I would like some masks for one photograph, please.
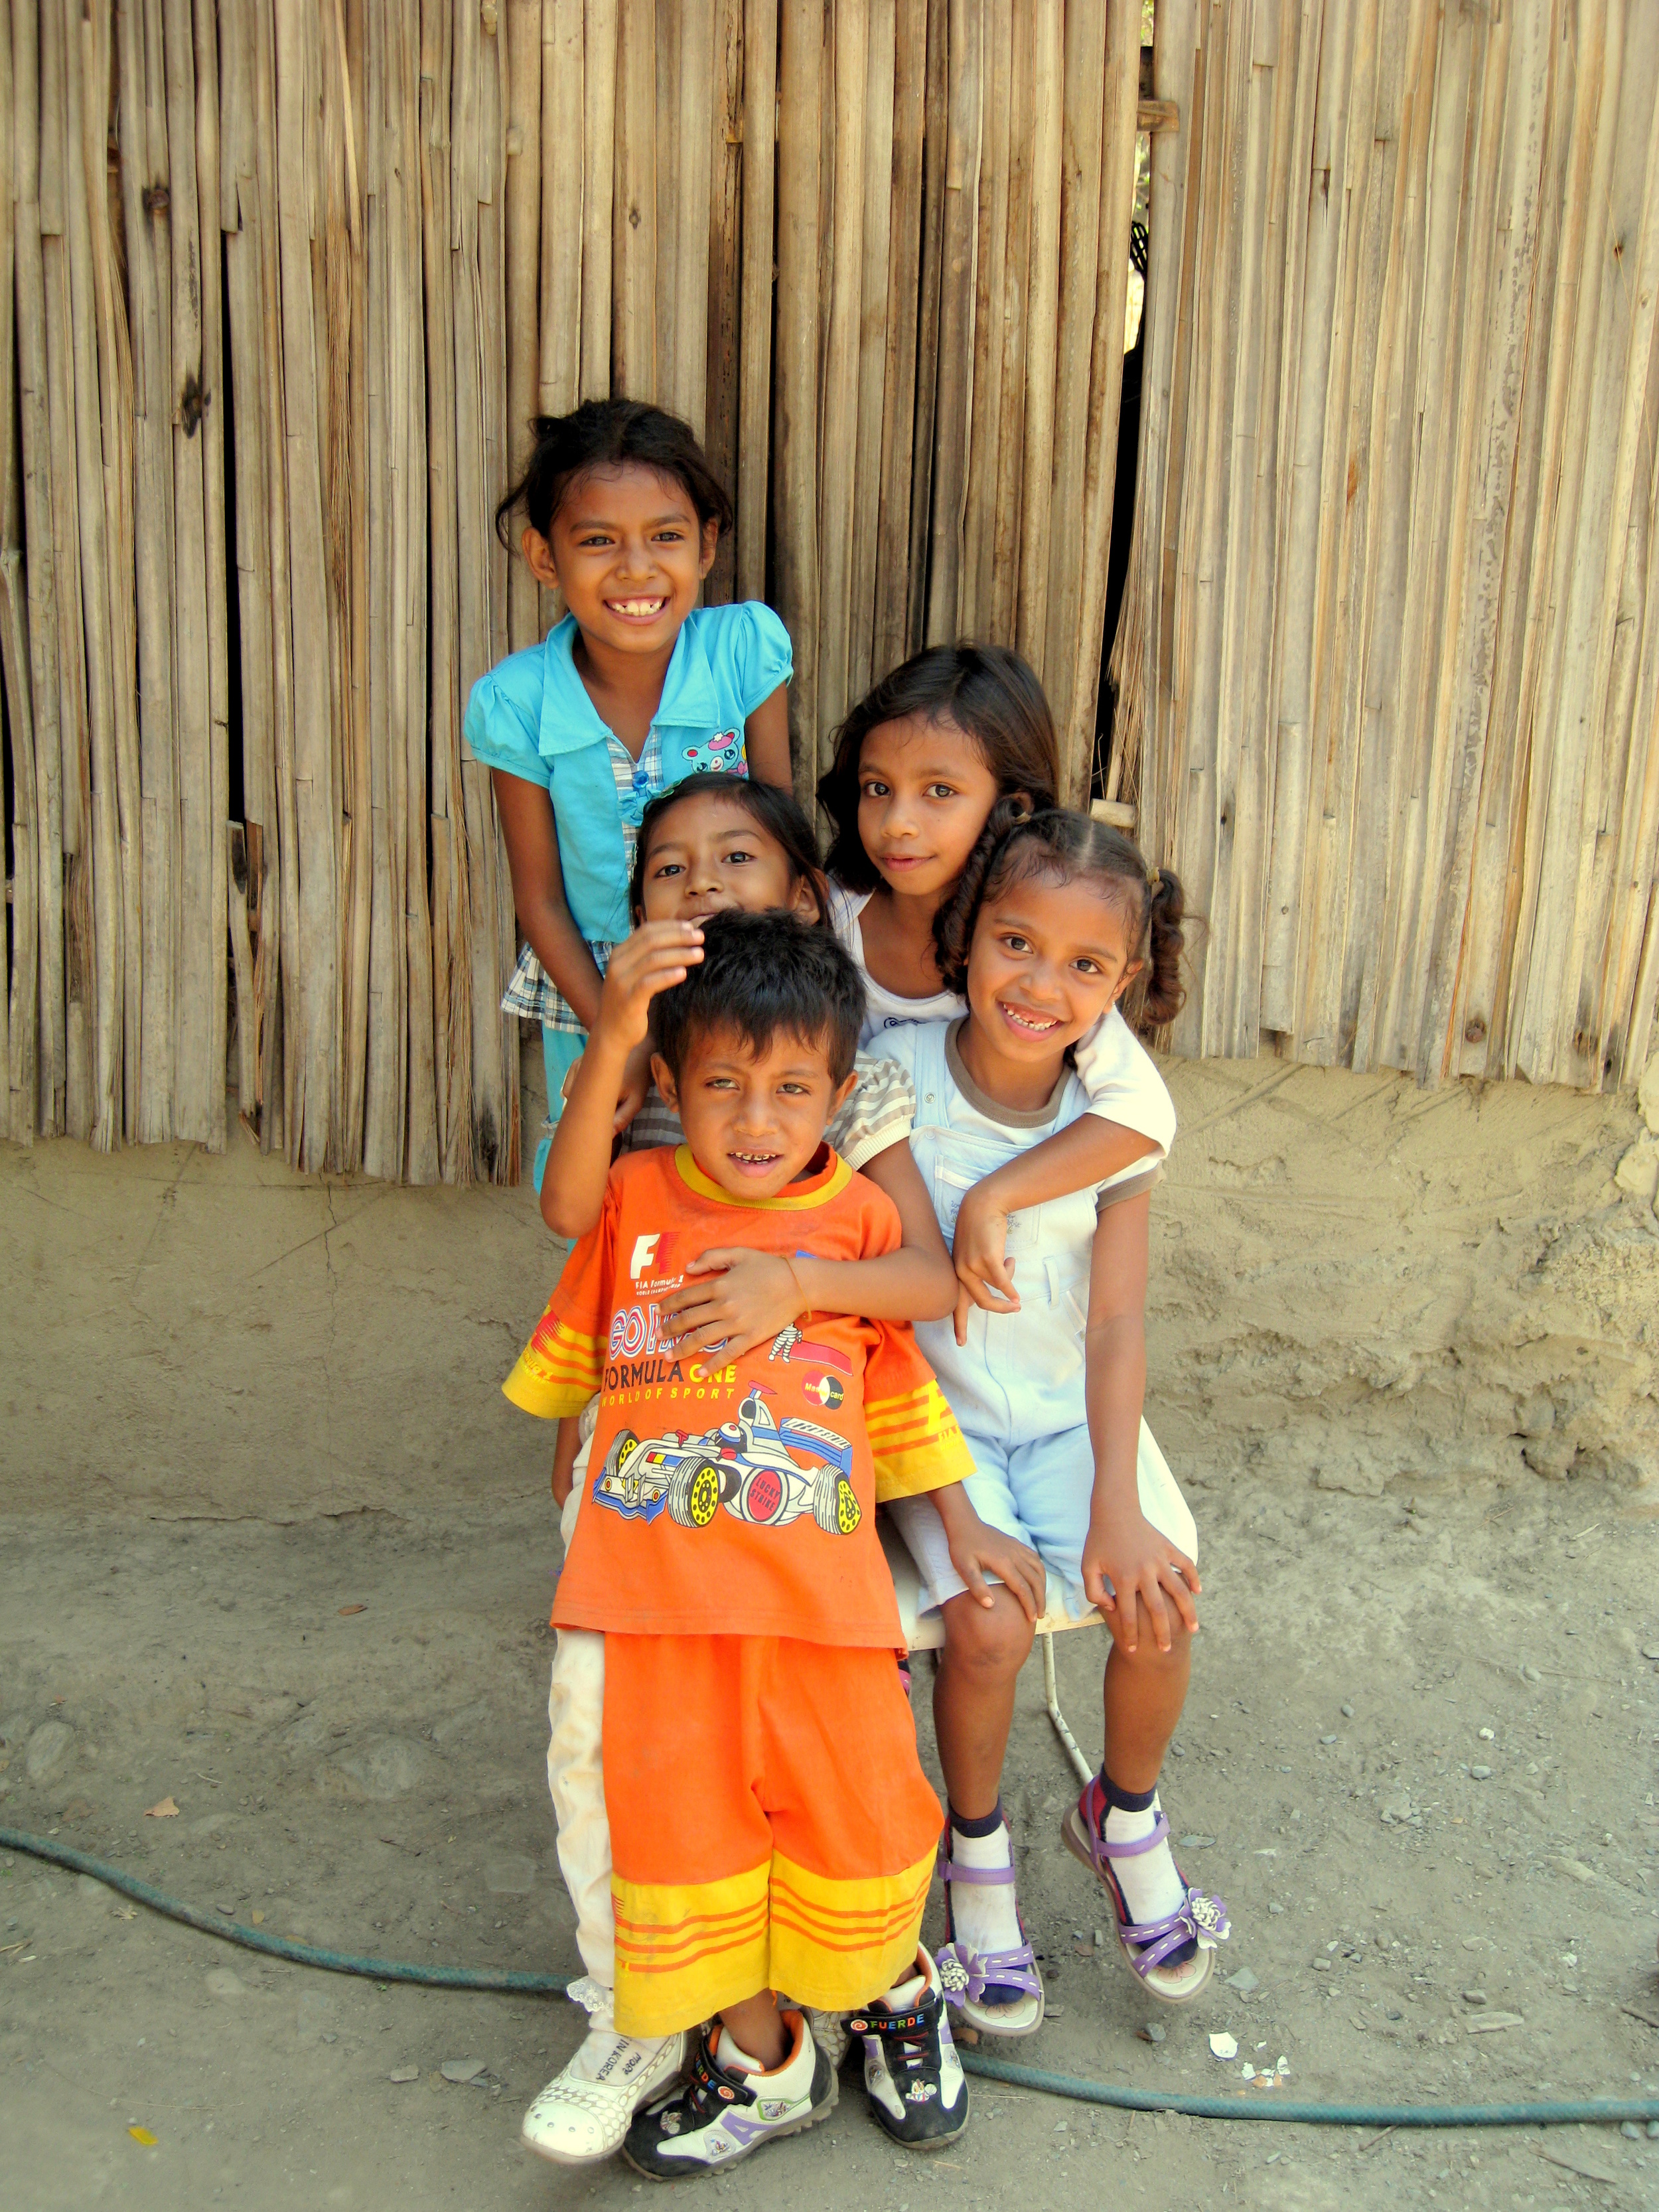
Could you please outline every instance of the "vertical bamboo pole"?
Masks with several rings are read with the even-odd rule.
[[[772,360],[778,10],[775,0],[745,0],[742,182],[742,240],[735,586],[738,599],[758,599],[766,596],[768,499],[771,459]]]
[[[778,71],[780,94],[777,159],[777,311],[774,374],[775,448],[773,526],[775,548],[775,602],[790,633],[795,651],[794,678],[789,692],[790,723],[797,794],[809,809],[814,805],[819,737],[817,662],[820,617],[817,504],[818,487],[817,434],[819,196],[819,125],[822,84],[822,11],[813,0],[783,0],[780,21]]]
[[[676,150],[673,222],[665,223],[659,212],[660,296],[673,301],[670,347],[659,381],[671,394],[672,409],[690,422],[700,441],[706,430],[710,259],[711,157],[710,118],[714,104],[714,8],[710,0],[659,0],[659,15],[670,7],[678,21],[678,81],[669,88],[669,100],[663,100],[659,53],[659,106],[671,106],[672,134]],[[659,148],[659,201],[668,169]]]
[[[893,144],[881,455],[876,550],[877,598],[872,647],[872,680],[878,680],[908,653],[910,637],[913,457],[918,411],[918,337],[927,295],[922,279],[924,221],[924,131],[930,63],[928,0],[895,0]]]
[[[303,1024],[300,805],[296,725],[300,701],[295,671],[296,560],[294,554],[283,300],[283,236],[278,200],[279,152],[276,31],[272,8],[260,3],[255,21],[254,76],[258,261],[264,433],[270,484],[268,504],[271,592],[275,818],[264,827],[253,878],[261,899],[261,1146],[268,1152],[280,1140],[290,1164],[299,1158],[306,1054]]]
[[[98,22],[74,13],[74,0],[66,0],[62,11],[68,152],[66,168],[71,322],[80,355],[76,379],[76,471],[88,657],[93,844],[92,887],[97,960],[92,1141],[102,1152],[131,1137],[139,1091],[142,976],[143,835],[131,611],[131,367],[115,296],[107,215],[106,132],[109,61]]]
[[[618,111],[617,67],[620,0],[583,0],[583,78],[580,381],[581,398],[608,397],[612,390],[613,280],[613,222],[616,176],[616,132]]]
[[[1297,1026],[1299,954],[1316,712],[1322,661],[1320,637],[1329,604],[1319,587],[1320,508],[1325,468],[1324,442],[1334,352],[1340,352],[1340,334],[1335,302],[1347,196],[1334,196],[1322,184],[1309,198],[1302,240],[1299,328],[1295,331],[1295,380],[1285,427],[1288,478],[1279,557],[1276,777],[1261,1006],[1262,1028],[1288,1038]],[[1308,173],[1322,179],[1340,167],[1350,72],[1345,56],[1355,27],[1351,15],[1330,27],[1322,43],[1306,31],[1298,76],[1318,85],[1310,124]]]
[[[933,509],[935,429],[940,369],[941,290],[944,266],[952,57],[951,0],[927,0],[926,70],[922,151],[922,201],[914,422],[909,483],[910,507],[905,653],[917,651],[928,632],[929,560]]]
[[[1032,147],[1032,218],[1027,285],[1027,400],[1021,473],[1023,481],[1016,639],[1019,648],[1045,678],[1050,522],[1054,455],[1056,355],[1058,331],[1064,139],[1064,9],[1061,0],[1036,0],[1032,26],[1035,58]]]
[[[430,1184],[441,1176],[434,1005],[434,930],[428,879],[429,765],[428,740],[428,519],[423,308],[420,281],[423,222],[421,177],[421,45],[419,21],[406,7],[388,9],[388,82],[394,86],[393,129],[388,132],[388,152],[394,155],[392,239],[396,254],[392,318],[395,418],[401,431],[394,498],[398,524],[397,557],[394,562],[391,720],[392,746],[402,783],[398,844],[406,955],[407,1076],[402,1173],[410,1183]]]
[[[296,1036],[288,1131],[288,1152],[295,1164],[314,1172],[338,1158],[336,1114],[340,1060],[338,1023],[340,879],[337,865],[334,690],[325,641],[331,634],[324,524],[322,461],[318,428],[321,414],[313,350],[314,304],[312,243],[322,215],[313,153],[316,106],[323,97],[321,41],[296,14],[279,6],[274,10],[278,228],[293,649],[294,761],[299,940],[292,969]]]
[[[1101,0],[1066,9],[1058,280],[1050,520],[1047,546],[1037,553],[1046,562],[1047,623],[1041,665],[1068,769],[1073,752],[1084,752],[1082,776],[1067,775],[1067,783],[1084,799],[1093,735],[1076,730],[1074,691],[1086,649],[1081,638],[1083,565],[1079,547],[1095,511],[1085,489],[1100,239],[1103,218],[1115,219],[1115,210],[1103,210],[1103,86],[1109,87],[1107,8]],[[1115,428],[1116,398],[1103,391],[1102,399]],[[1109,544],[1110,482],[1104,501],[1108,528],[1100,543]],[[1128,222],[1125,219],[1123,253],[1126,278]],[[1128,122],[1132,145],[1136,125],[1132,106]]]
[[[194,0],[195,143],[201,269],[201,461],[204,487],[208,732],[206,897],[200,918],[202,941],[194,951],[207,1000],[204,1040],[207,1148],[218,1152],[225,1146],[227,1064],[226,917],[230,890],[226,828],[228,816],[230,691],[228,580],[230,557],[226,501],[226,422],[228,394],[224,361],[220,120],[216,22],[211,0]],[[181,428],[191,410],[187,393],[180,396]]]
[[[588,234],[590,179],[585,174],[584,109],[591,64],[585,52],[583,0],[546,0],[541,12],[540,161],[540,331],[538,406],[542,414],[561,415],[574,408],[582,390],[584,253]],[[510,398],[515,436],[524,435],[518,404]],[[607,210],[604,252],[609,258],[609,217]],[[609,329],[608,298],[603,311]]]
[[[40,15],[33,6],[13,8],[9,52],[11,76],[16,346],[22,483],[22,541],[26,557],[36,848],[32,871],[36,896],[37,1094],[27,1115],[29,1133],[59,1133],[65,1126],[66,1051],[64,995],[64,744],[60,716],[58,565],[47,358],[46,283],[41,208]],[[14,1098],[11,1132],[22,1140],[21,1116]],[[12,1053],[19,1033],[15,1017],[9,1024]]]
[[[113,17],[119,37],[120,173],[126,246],[134,384],[134,468],[140,766],[143,811],[143,959],[145,983],[141,1083],[131,1110],[139,1142],[160,1141],[171,1135],[177,1083],[174,1060],[179,929],[178,746],[174,703],[173,374],[172,228],[167,98],[161,0],[141,0]]]
[[[431,838],[434,1066],[440,1170],[445,1182],[465,1185],[475,1177],[472,1133],[473,1035],[470,884],[460,753],[461,678],[459,622],[459,591],[451,189],[453,14],[442,0],[422,0],[420,60],[422,233],[427,409],[427,468],[429,559],[430,835]]]
[[[650,155],[655,205],[653,301],[653,353],[642,364],[649,397],[678,412],[675,386],[678,320],[680,295],[678,270],[682,205],[680,181],[685,151],[680,126],[678,89],[686,71],[681,52],[688,33],[687,15],[696,8],[697,0],[654,0],[654,32],[651,64],[654,125]]]
[[[242,204],[244,179],[252,179],[253,162],[253,33],[248,0],[227,0],[218,17],[221,37],[220,219],[223,230],[224,297],[229,331],[228,402],[232,422],[235,469],[228,520],[235,559],[240,656],[244,822],[227,823],[228,872],[227,916],[235,990],[238,1107],[245,1126],[257,1135],[260,1095],[258,896],[250,850],[252,825],[262,823],[270,773],[271,724],[268,540],[258,520],[264,487],[264,444],[255,351],[249,339],[258,317],[257,260]],[[264,590],[259,592],[251,580],[257,564],[263,570]]]
[[[544,14],[542,0],[509,0],[504,12],[507,91],[505,197],[506,204],[507,479],[516,480],[530,447],[529,420],[537,412],[541,376],[541,337],[544,314],[538,298],[542,254]],[[507,637],[512,650],[531,644],[543,633],[539,589],[526,564],[514,559],[507,565]],[[556,219],[564,233],[580,243],[580,176],[574,198],[558,208]],[[563,13],[580,23],[577,0],[565,0]],[[571,106],[580,113],[580,80],[578,64]],[[549,0],[548,15],[556,15],[558,0]],[[573,140],[579,155],[580,133]]]
[[[97,1062],[100,1000],[94,883],[95,828],[92,789],[92,732],[78,478],[82,411],[79,380],[95,373],[75,338],[75,265],[69,206],[69,125],[65,12],[55,5],[40,12],[40,212],[48,442],[51,457],[52,572],[58,616],[45,641],[52,654],[60,704],[62,838],[64,850],[65,1080],[64,1127],[70,1136],[89,1139],[97,1118]]]
[[[888,300],[893,198],[896,45],[896,0],[872,0],[863,104],[866,134],[863,163],[856,450],[851,473],[854,484],[846,696],[849,704],[861,697],[873,681],[886,368],[889,350]]]
[[[964,636],[991,636],[993,623],[1002,361],[1011,149],[1010,91],[1013,79],[1013,0],[993,0],[985,13],[982,127],[975,259],[975,278],[971,414],[966,488],[963,562],[957,596],[958,626]]]
[[[0,431],[6,443],[0,461],[0,640],[12,785],[10,906],[0,921],[0,1135],[26,1145],[33,1141],[39,1101],[39,988],[40,888],[37,878],[40,799],[35,769],[35,738],[31,701],[17,389],[13,347],[16,155],[10,11],[0,11]]]
[[[166,581],[174,674],[173,745],[176,781],[175,951],[177,988],[170,1004],[172,1097],[161,1103],[172,1133],[220,1150],[223,1145],[225,946],[223,805],[217,805],[212,661],[224,642],[222,542],[216,568],[210,567],[208,504],[210,489],[222,497],[222,453],[216,486],[209,487],[206,416],[223,408],[216,386],[206,385],[204,313],[210,295],[202,250],[204,230],[212,239],[211,305],[219,307],[217,213],[204,225],[197,164],[203,156],[216,187],[213,124],[198,94],[191,0],[163,0],[172,326],[167,415],[173,487],[173,566]],[[228,713],[228,687],[222,677],[218,703]]]
[[[453,330],[458,514],[459,698],[506,652],[505,556],[489,526],[488,488],[504,483],[505,377],[499,348],[490,341],[504,314],[504,236],[501,216],[501,87],[495,19],[464,9],[455,18],[453,63],[451,239],[455,264]],[[513,952],[513,909],[489,771],[469,759],[459,769],[465,826],[473,1034],[471,1139],[477,1170],[490,1182],[516,1177],[519,1097],[515,1031],[498,1009],[501,982]]]
[[[947,641],[957,634],[972,395],[973,323],[981,101],[982,16],[971,0],[951,0],[950,14],[950,89],[939,333],[939,366],[930,536],[927,636],[929,642]]]
[[[1112,6],[1106,9],[1105,86],[1098,178],[1100,204],[1097,222],[1079,214],[1079,228],[1094,246],[1093,327],[1088,347],[1087,407],[1082,420],[1081,544],[1074,602],[1068,605],[1069,592],[1051,598],[1051,659],[1062,751],[1063,795],[1073,805],[1086,805],[1092,761],[1115,491],[1134,181],[1139,73],[1138,34],[1127,11]],[[1074,419],[1060,447],[1062,473],[1056,480],[1069,497],[1076,453]],[[1056,505],[1054,526],[1056,554],[1074,529],[1070,513]],[[1073,362],[1066,343],[1060,356],[1066,380],[1082,375],[1081,346]],[[1079,271],[1078,313],[1088,280]],[[1086,167],[1079,190],[1091,188]]]
[[[336,1085],[332,1102],[332,1164],[349,1174],[362,1165],[369,1031],[375,875],[383,860],[377,850],[369,658],[371,651],[368,381],[370,353],[363,195],[367,139],[364,0],[335,0],[319,26],[321,131],[317,180],[321,235],[313,252],[320,276],[313,295],[313,331],[324,507],[334,787],[334,862],[339,889]]]
[[[996,319],[987,343],[1000,349],[1000,360],[986,388],[987,413],[994,391],[997,410],[988,423],[988,493],[992,517],[989,532],[990,598],[981,615],[993,638],[1012,644],[1018,630],[1022,511],[1024,495],[1024,419],[1030,395],[1026,352],[1029,326],[1035,120],[1035,47],[1029,21],[1023,21],[1011,40],[1010,69],[998,96],[1006,110],[1008,150],[1001,267],[988,283],[998,299]]]
[[[641,399],[656,398],[659,200],[656,175],[658,0],[618,0],[618,21],[613,216],[611,389]]]
[[[710,170],[704,451],[732,500],[735,515],[741,495],[738,464],[744,94],[743,0],[714,0],[713,92],[708,119]],[[731,600],[736,571],[736,532],[722,538],[703,594],[706,605]]]
[[[363,129],[357,143],[362,198],[362,251],[365,279],[364,348],[353,360],[353,386],[366,385],[367,471],[363,491],[362,562],[366,568],[366,696],[361,702],[356,733],[362,760],[353,774],[350,836],[356,881],[367,908],[368,930],[356,941],[350,1003],[362,1008],[363,1031],[361,1091],[347,1081],[349,1138],[368,1176],[394,1179],[402,1173],[406,1038],[404,994],[407,980],[403,839],[405,815],[400,802],[401,731],[394,718],[394,660],[402,667],[402,627],[393,576],[402,519],[398,507],[402,428],[392,334],[400,246],[390,201],[395,190],[396,149],[386,143],[392,128],[390,41],[394,33],[382,0],[368,0],[355,82],[363,88]],[[349,1034],[356,1076],[357,1037]]]
[[[837,11],[833,17],[833,82],[829,91],[835,119],[833,168],[827,171],[830,279],[828,314],[823,333],[820,389],[822,452],[848,459],[823,472],[817,491],[820,581],[817,659],[818,773],[828,768],[827,740],[849,704],[848,681],[855,495],[860,488],[851,463],[857,452],[862,278],[866,106],[868,95],[868,16],[862,9]]]

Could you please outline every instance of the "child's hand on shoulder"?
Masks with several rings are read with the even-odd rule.
[[[1127,1654],[1136,1650],[1139,1632],[1137,1602],[1144,1609],[1158,1648],[1165,1653],[1171,1648],[1170,1606],[1188,1633],[1197,1632],[1199,1623],[1194,1599],[1202,1589],[1194,1562],[1148,1522],[1135,1504],[1124,1508],[1096,1506],[1081,1559],[1085,1594],[1109,1619],[1114,1636]]]
[[[595,1041],[611,1050],[632,1055],[645,1042],[648,1034],[650,1003],[656,994],[684,980],[690,966],[702,961],[702,932],[696,924],[682,921],[659,921],[642,924],[613,950],[605,978],[594,1034]]]

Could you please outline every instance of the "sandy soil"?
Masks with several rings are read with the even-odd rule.
[[[1511,1087],[1422,1093],[1394,1079],[1215,1063],[1172,1070],[1184,1131],[1157,1209],[1152,1413],[1203,1529],[1206,1633],[1167,1795],[1189,1873],[1226,1896],[1235,1923],[1224,1969],[1255,1979],[1157,2017],[1096,1934],[1107,1917],[1056,1832],[1073,1780],[1028,1668],[1006,1783],[1022,1850],[1022,1893],[1057,2014],[1016,2056],[1057,2069],[1164,2088],[1213,2088],[1226,2077],[1206,2039],[1223,2029],[1298,2094],[1388,2101],[1659,2091],[1658,1661],[1659,1241],[1632,1106]],[[542,1431],[499,1400],[498,1378],[545,1293],[546,1249],[525,1193],[394,1192],[292,1176],[236,1139],[222,1159],[170,1147],[104,1162],[72,1146],[1,1152],[0,1824],[50,1832],[201,1905],[317,1942],[408,1958],[574,1969],[542,1776],[549,1588],[558,1561]],[[520,2153],[519,2114],[580,2033],[568,2005],[380,1987],[267,1961],[129,1908],[99,1887],[0,1852],[0,2132],[7,2206],[611,2206],[644,2191],[622,2167],[560,2174]],[[1422,2136],[1129,2118],[981,2085],[960,2152],[931,2163],[896,2153],[869,2122],[853,2067],[831,2124],[702,2189],[733,2203],[914,2212],[961,2186],[1056,2206],[1104,2183],[1128,2200],[1294,2207],[1659,2203],[1659,2142],[1532,2131]],[[1086,1748],[1097,1744],[1098,1638],[1077,1634],[1059,1649],[1064,1705]],[[443,2083],[444,2060],[483,2060],[471,2087]]]
[[[1324,1498],[1224,1490],[1206,1507],[1206,1626],[1168,1800],[1189,1869],[1226,1895],[1235,1922],[1224,1970],[1255,1978],[1248,1992],[1218,1984],[1188,2012],[1152,2007],[1096,1936],[1106,1916],[1056,1834],[1071,1780],[1029,1668],[1008,1771],[1025,1904],[1058,2016],[1013,2055],[1066,2072],[1163,2088],[1217,2088],[1230,2076],[1206,2042],[1224,2029],[1259,2067],[1285,2057],[1298,2094],[1409,2101],[1659,2090],[1659,1814],[1653,1809],[1659,1639],[1651,1522],[1610,1487],[1551,1490],[1527,1482],[1344,1503],[1334,1542]],[[204,1906],[314,1942],[407,1958],[571,1969],[574,1961],[541,1776],[551,1516],[521,1504],[268,1525],[22,1519],[7,1531],[0,1820],[59,1835]],[[386,1988],[271,1962],[133,1910],[97,1884],[0,1854],[0,2062],[8,2203],[30,2212],[97,2205],[610,2206],[633,2199],[637,2179],[619,2166],[562,2175],[520,2153],[520,2112],[575,2043],[580,2018],[568,2004]],[[1539,2132],[1411,2136],[1122,2117],[976,2084],[971,2132],[955,2155],[930,2162],[896,2152],[869,2121],[853,2066],[831,2124],[702,2189],[730,2202],[916,2212],[960,2185],[1057,2206],[1105,2179],[1127,2201],[1293,2206],[1659,2201],[1659,2146],[1605,2129],[1548,2143],[1615,2178],[1595,2184],[1543,2160]],[[1098,1638],[1060,1639],[1062,1701],[1085,1743],[1097,1742]],[[474,2086],[444,2084],[446,2059],[483,2059]]]

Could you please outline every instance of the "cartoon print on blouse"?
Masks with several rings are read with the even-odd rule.
[[[737,728],[719,732],[706,739],[684,746],[682,756],[690,764],[687,774],[724,772],[744,776],[748,774],[741,733]]]

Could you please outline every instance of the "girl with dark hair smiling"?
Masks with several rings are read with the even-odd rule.
[[[966,643],[928,647],[887,676],[854,708],[838,730],[833,762],[817,791],[835,828],[828,858],[831,925],[866,980],[866,1048],[879,1053],[883,1030],[897,1024],[946,1022],[962,1014],[963,1001],[944,972],[940,925],[957,890],[1018,820],[1056,805],[1060,775],[1057,738],[1047,700],[1030,665],[1008,648]],[[1174,1134],[1175,1114],[1162,1085],[1146,1086],[1123,1018],[1110,1006],[1076,1046],[1076,1067],[1089,1099],[1086,1115],[978,1182],[956,1216],[953,1255],[960,1287],[958,1310],[1018,1311],[1019,1295],[1003,1257],[1009,1222],[1015,1212],[1070,1194],[1140,1159],[1160,1160]]]
[[[790,640],[778,616],[759,602],[702,608],[698,596],[732,511],[690,427],[663,410],[633,399],[587,400],[567,416],[534,420],[534,446],[523,476],[497,507],[496,531],[510,550],[512,518],[522,510],[519,549],[539,585],[562,593],[568,612],[541,643],[510,655],[473,686],[465,730],[473,756],[489,767],[526,944],[502,1007],[542,1022],[550,1116],[532,1171],[538,1190],[565,1079],[596,1016],[605,961],[629,927],[628,892],[635,837],[647,800],[696,772],[735,771],[787,789],[791,782],[785,691],[793,667]]]

